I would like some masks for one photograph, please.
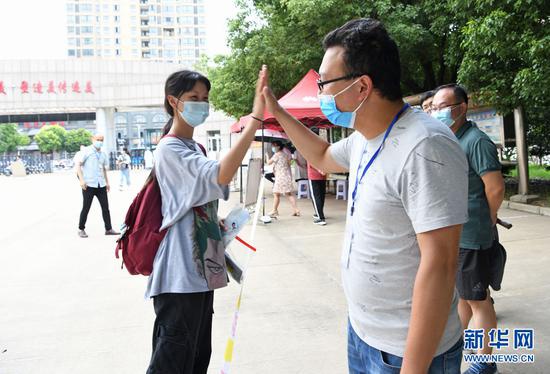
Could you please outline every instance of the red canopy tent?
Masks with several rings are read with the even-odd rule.
[[[288,93],[278,100],[282,107],[308,127],[315,127],[322,128],[333,127],[323,114],[319,106],[317,80],[320,76],[312,68]],[[284,131],[272,114],[266,111],[264,114],[264,123],[265,129],[280,131]],[[249,115],[248,115],[241,118],[231,126],[231,133],[239,133],[249,120]]]

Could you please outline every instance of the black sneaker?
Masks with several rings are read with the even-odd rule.
[[[314,219],[313,223],[317,225],[323,226],[327,224],[326,223],[325,220],[324,220],[317,218],[318,219]]]
[[[312,214],[314,215],[312,216],[314,219],[318,219],[320,217],[316,214]]]
[[[110,235],[120,235],[120,232],[116,232],[115,230],[111,229],[105,231],[105,235],[109,236]]]

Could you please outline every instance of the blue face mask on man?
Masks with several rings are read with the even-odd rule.
[[[450,107],[439,110],[432,110],[431,115],[434,118],[440,121],[449,127],[451,127],[455,122],[455,120],[453,120]]]
[[[100,150],[101,149],[103,145],[103,141],[102,141],[97,140],[93,142],[94,146],[97,150]]]
[[[336,125],[346,128],[354,128],[355,125],[356,113],[368,97],[366,97],[353,112],[343,112],[338,109],[336,103],[335,98],[355,84],[360,79],[358,79],[342,90],[335,95],[319,94],[318,96],[321,110],[330,122]]]
[[[183,111],[179,112],[183,120],[190,126],[194,128],[204,123],[206,119],[209,115],[209,103],[204,101],[183,101]]]
[[[461,104],[457,104],[441,109],[437,110],[433,110],[430,114],[433,118],[437,119],[449,127],[452,127],[455,123],[463,114],[462,114],[458,117],[455,119],[452,118],[452,110],[457,106]]]

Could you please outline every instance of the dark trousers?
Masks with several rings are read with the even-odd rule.
[[[107,191],[106,187],[102,187],[94,188],[88,186],[86,190],[82,190],[83,198],[83,204],[79,222],[79,229],[84,231],[87,219],[87,218],[94,196],[98,199],[101,206],[103,219],[105,226],[105,230],[111,230],[112,227],[109,208]]]
[[[213,308],[213,291],[183,294],[177,293],[160,294],[154,297],[154,308],[156,315],[153,334],[153,347],[151,361],[146,374],[206,374],[211,356],[211,335]]]
[[[326,191],[326,180],[310,180],[310,188],[312,192],[313,199],[312,200],[315,211],[318,216],[320,220],[325,220],[324,210],[324,206]]]

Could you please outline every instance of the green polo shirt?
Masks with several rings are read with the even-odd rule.
[[[493,227],[488,202],[485,193],[484,184],[481,178],[486,173],[501,170],[501,165],[498,157],[496,145],[492,141],[484,132],[479,129],[475,123],[468,120],[456,133],[459,143],[467,157],[469,166],[468,177],[468,209],[469,219],[463,226],[460,242],[460,247],[467,249],[486,249],[491,247],[493,239]]]

